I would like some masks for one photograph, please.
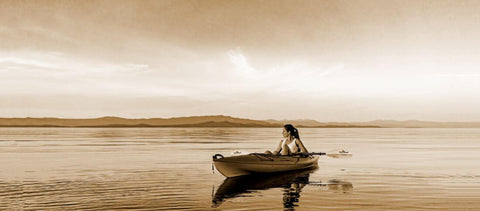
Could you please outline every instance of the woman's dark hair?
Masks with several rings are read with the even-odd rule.
[[[290,124],[285,124],[284,127],[286,131],[290,133],[290,135],[294,137],[295,138],[300,139],[298,130],[292,125]]]

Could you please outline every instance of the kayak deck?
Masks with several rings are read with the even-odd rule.
[[[233,177],[252,174],[264,174],[288,171],[317,168],[319,156],[314,155],[310,156],[292,155],[294,156],[281,156],[259,153],[253,153],[248,155],[233,156],[229,157],[224,157],[220,155],[215,155],[213,158],[213,162],[218,171],[223,175],[227,177]],[[220,156],[220,158],[216,157]]]

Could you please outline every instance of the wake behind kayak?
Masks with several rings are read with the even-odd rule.
[[[303,154],[287,156],[266,154],[262,153],[250,153],[252,154],[244,155],[227,157],[217,154],[213,156],[213,163],[219,172],[226,177],[234,177],[252,174],[265,174],[289,171],[318,168],[318,163],[319,155],[303,155]]]

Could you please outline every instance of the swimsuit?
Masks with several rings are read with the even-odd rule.
[[[287,144],[287,145],[292,153],[298,152],[300,151],[298,145],[296,143],[296,139],[295,139],[289,144]],[[284,139],[282,144],[282,148],[285,143],[286,143],[287,139]]]

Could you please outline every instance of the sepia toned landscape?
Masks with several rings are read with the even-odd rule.
[[[0,0],[0,210],[260,210],[363,210],[480,210],[480,1],[468,0],[227,0],[34,0]]]

